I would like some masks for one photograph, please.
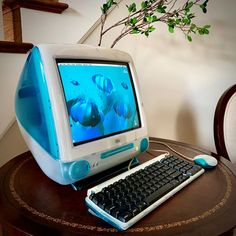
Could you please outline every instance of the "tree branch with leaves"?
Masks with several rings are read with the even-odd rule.
[[[107,18],[108,11],[115,5],[117,5],[117,2],[113,0],[107,0],[107,2],[102,5],[101,9],[102,13],[101,18],[101,27],[99,41],[98,45],[101,46],[104,35],[108,33],[111,30],[117,27],[122,27],[121,33],[117,36],[111,46],[111,48],[115,46],[116,43],[124,37],[129,34],[142,34],[148,37],[152,32],[156,30],[155,24],[160,23],[166,24],[169,32],[174,33],[175,29],[179,29],[184,35],[189,42],[192,42],[192,34],[205,35],[209,34],[210,25],[199,26],[192,21],[196,18],[196,13],[197,9],[201,10],[203,13],[207,13],[207,5],[209,0],[197,0],[193,1],[187,0],[180,6],[177,6],[177,2],[180,0],[150,0],[142,1],[139,8],[135,2],[134,2],[129,5],[126,5],[128,15],[114,24],[106,28],[105,29],[105,25]]]

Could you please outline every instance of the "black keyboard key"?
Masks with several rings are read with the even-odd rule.
[[[150,205],[159,199],[174,188],[174,185],[170,184],[172,183],[168,183],[162,187],[152,194],[145,199],[145,202],[149,205]]]
[[[120,212],[119,207],[117,207],[113,208],[110,212],[110,213],[113,217],[118,218],[118,216]]]
[[[186,172],[186,176],[187,175],[191,176],[195,174],[202,169],[201,168],[201,167],[196,165],[194,166]]]
[[[110,204],[111,205],[107,205],[104,209],[108,214],[111,214],[112,210],[114,210],[116,207],[116,205]]]
[[[118,206],[123,206],[125,203],[126,202],[122,199],[119,199],[114,203]]]
[[[182,173],[178,171],[176,171],[169,176],[174,179],[175,178],[176,178],[180,175],[182,175]]]
[[[133,219],[133,214],[129,212],[124,212],[120,214],[119,213],[118,219],[123,222],[126,223],[124,222],[128,222],[132,217]]]
[[[194,166],[192,164],[189,164],[185,165],[185,167],[190,169]]]
[[[131,206],[129,210],[133,215],[134,216],[140,213],[140,209],[139,208],[135,206]]]
[[[167,170],[171,168],[167,166],[166,166],[165,165],[162,169],[166,171]]]
[[[148,204],[144,201],[139,203],[135,206],[140,210],[141,211],[142,211],[148,207]]]
[[[104,200],[104,196],[102,192],[100,192],[96,194],[92,194],[90,197],[91,200],[96,204],[97,204],[102,201]]]
[[[173,156],[162,159],[161,162],[158,161],[142,169],[137,171],[122,179],[102,189],[102,191],[95,194],[91,194],[89,198],[98,206],[106,212],[117,219],[125,223],[127,222],[172,190],[182,183],[187,180],[193,175],[202,169],[200,166],[194,165],[189,162]]]
[[[168,166],[173,168],[173,167],[177,165],[173,162],[172,162],[168,164]]]
[[[165,178],[165,176],[161,174],[157,177],[161,180],[164,178]]]
[[[165,178],[171,174],[168,173],[162,173],[162,174]]]
[[[179,164],[173,167],[173,168],[178,171],[182,168],[183,168],[183,165]]]
[[[188,179],[190,177],[185,175],[181,175],[178,177],[178,181],[181,183]]]
[[[175,170],[171,168],[165,172],[170,175],[175,172]]]
[[[171,176],[167,176],[166,179],[170,181],[173,179]]]
[[[158,182],[160,186],[161,184],[161,186],[165,185],[165,182],[162,180]]]
[[[162,185],[158,183],[156,183],[154,187],[156,188],[154,189],[159,189]]]
[[[99,202],[97,205],[102,209],[104,209],[107,204],[105,203],[107,202]]]
[[[166,179],[164,179],[161,181],[165,183],[165,184],[169,182],[169,180],[165,178]]]
[[[170,182],[174,187],[178,187],[176,186],[180,185],[181,182],[179,180],[175,180],[175,179]]]

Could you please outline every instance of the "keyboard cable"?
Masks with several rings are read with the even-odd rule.
[[[180,152],[179,152],[167,144],[163,142],[152,140],[148,141],[151,143],[159,144],[162,145],[166,147],[178,155],[184,158],[185,159],[189,160],[189,161],[193,162],[193,159],[185,155]],[[158,151],[158,149],[151,149],[151,151]]]

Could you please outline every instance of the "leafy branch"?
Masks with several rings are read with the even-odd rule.
[[[102,40],[105,34],[106,34],[112,29],[123,25],[121,32],[115,39],[111,46],[114,47],[117,42],[124,37],[129,34],[142,34],[148,37],[150,33],[156,30],[155,23],[162,23],[166,24],[170,33],[174,33],[175,29],[180,29],[190,43],[192,40],[192,34],[204,35],[209,34],[210,25],[199,26],[192,21],[196,16],[195,10],[200,9],[203,13],[207,13],[207,5],[209,0],[186,0],[182,6],[176,7],[178,0],[148,0],[142,1],[139,8],[135,2],[134,2],[129,5],[126,5],[128,13],[128,15],[114,24],[105,29],[104,27],[107,17],[108,12],[111,7],[117,4],[114,0],[107,0],[107,2],[102,5],[101,9],[102,13],[101,18],[101,25],[100,36],[98,45],[100,46],[102,44]]]

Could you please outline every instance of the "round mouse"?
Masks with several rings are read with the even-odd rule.
[[[217,159],[212,156],[208,155],[204,155],[206,154],[202,155],[198,155],[193,158],[194,163],[198,165],[199,165],[205,169],[209,169],[215,167],[218,163]]]

